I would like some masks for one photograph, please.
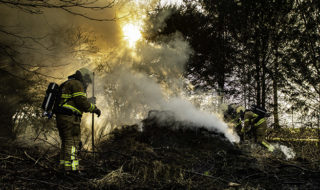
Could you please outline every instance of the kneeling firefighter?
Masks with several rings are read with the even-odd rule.
[[[246,110],[244,113],[244,125],[242,129],[241,128],[241,133],[245,135],[246,134],[251,133],[256,143],[258,143],[262,145],[272,152],[275,150],[274,146],[269,143],[265,140],[265,135],[267,127],[266,117],[267,115],[267,111],[263,108],[259,107],[255,105],[252,105],[250,109]]]
[[[58,98],[57,99],[55,109],[57,127],[58,129],[60,138],[62,143],[61,147],[60,158],[60,169],[67,171],[78,171],[79,169],[78,151],[81,147],[81,139],[80,124],[83,112],[87,112],[96,113],[99,118],[101,112],[94,103],[90,103],[86,96],[86,89],[88,85],[92,82],[91,75],[92,77],[92,72],[85,68],[76,71],[76,73],[68,77],[68,80],[60,85]]]
[[[241,140],[243,140],[241,132],[242,126],[242,122],[245,109],[243,106],[235,104],[230,104],[226,107],[225,105],[223,111],[224,121],[226,121],[231,126],[232,126],[237,133],[240,137]]]

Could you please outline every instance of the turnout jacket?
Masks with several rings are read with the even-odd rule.
[[[244,119],[244,126],[242,130],[242,132],[248,132],[250,129],[263,126],[266,126],[266,121],[265,117],[261,117],[257,114],[253,112],[250,110],[246,111],[245,110]]]
[[[60,110],[71,111],[76,115],[82,115],[83,112],[90,112],[92,113],[96,107],[95,105],[89,102],[86,96],[86,91],[85,93],[84,87],[81,81],[72,78],[67,81],[61,85],[61,95],[59,103],[59,106]],[[63,113],[63,111],[59,113]]]
[[[264,146],[271,152],[272,152],[276,149],[275,148],[272,144],[268,143],[265,139],[265,137],[267,126],[266,118],[258,115],[250,110],[251,111],[246,111],[244,117],[244,126],[241,131],[242,133],[247,132],[251,130],[254,132],[254,137],[256,142],[260,143]]]

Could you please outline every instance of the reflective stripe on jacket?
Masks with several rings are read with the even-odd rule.
[[[251,111],[246,111],[244,117],[244,131],[248,131],[252,128],[250,127],[258,127],[265,122],[266,122],[266,119],[264,117],[260,119],[257,122],[256,119],[260,116]]]
[[[59,107],[60,106],[66,109],[72,110],[74,113],[82,115],[83,112],[91,112],[95,109],[95,105],[89,102],[84,91],[84,89],[83,85],[80,81],[73,79],[69,79],[71,80],[66,81],[64,85],[62,87],[62,91],[61,98],[59,103]]]

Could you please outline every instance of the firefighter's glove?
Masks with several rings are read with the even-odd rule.
[[[96,97],[92,97],[88,98],[88,101],[93,104],[96,104]]]
[[[101,114],[101,110],[96,107],[93,111],[93,113],[97,114],[97,115],[99,118]]]

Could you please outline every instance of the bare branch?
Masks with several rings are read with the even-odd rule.
[[[49,1],[31,0],[27,0],[23,1],[19,0],[0,0],[0,3],[6,4],[14,6],[28,7],[35,8],[70,8],[79,7],[87,9],[101,9],[112,8],[115,4],[115,0],[108,2],[104,5],[98,6],[90,6],[97,2],[97,0],[85,1],[79,1],[71,0],[73,1],[64,0],[60,0],[48,2]]]
[[[60,9],[65,11],[71,14],[85,18],[90,20],[99,21],[113,21],[117,20],[117,18],[105,19],[107,18],[102,19],[91,17],[81,13],[75,11],[69,10],[72,8],[78,8],[94,10],[103,10],[108,8],[112,8],[115,4],[116,0],[109,1],[107,2],[103,5],[93,5],[98,2],[96,1],[98,0],[82,1],[59,0],[50,2],[48,1],[34,0],[36,1],[30,0],[21,1],[19,0],[0,0],[0,4],[4,4],[11,7],[20,9],[21,10],[28,13],[33,14],[41,14],[43,13],[42,9],[48,8],[49,9]]]
[[[7,35],[14,37],[21,40],[23,39],[27,39],[32,41],[37,44],[46,49],[48,49],[48,47],[47,47],[39,41],[46,38],[47,36],[47,35],[39,37],[37,37],[25,36],[14,33],[4,30],[0,28],[0,32]]]
[[[22,65],[19,61],[16,60],[13,56],[8,54],[8,56],[13,63],[18,67],[24,71],[26,71],[26,72],[34,74],[34,75],[46,77],[54,79],[62,79],[64,78],[55,77],[48,75],[46,75],[36,71],[32,71],[28,69],[23,66]],[[8,71],[5,72],[9,73]],[[11,75],[13,75],[12,73]]]
[[[21,160],[25,160],[24,159],[14,156],[8,155],[8,156],[4,158],[0,158],[0,160],[6,160],[12,158]]]
[[[108,19],[102,19],[94,18],[87,16],[84,14],[77,12],[71,11],[71,10],[67,8],[61,7],[61,9],[71,14],[85,18],[90,20],[99,21],[113,21],[117,20],[116,18]]]
[[[17,64],[18,68],[19,67],[23,70],[27,72],[32,73],[38,76],[47,77],[47,78],[56,79],[60,80],[64,78],[58,77],[56,77],[44,74],[41,73],[36,71],[32,71],[24,67],[20,64]]]

